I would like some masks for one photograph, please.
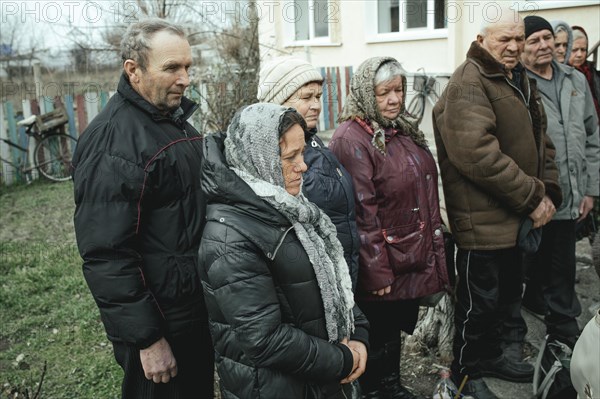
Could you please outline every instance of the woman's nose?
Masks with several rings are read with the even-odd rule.
[[[297,165],[298,173],[302,173],[306,172],[308,168],[306,162],[305,164],[304,160]]]

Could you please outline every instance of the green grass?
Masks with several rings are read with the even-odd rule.
[[[21,393],[17,397],[24,398],[26,389],[33,398],[45,363],[47,367],[40,398],[88,399],[119,398],[122,372],[114,361],[111,345],[105,335],[98,311],[82,275],[80,258],[76,246],[72,218],[74,209],[72,184],[68,182],[55,184],[39,181],[27,186],[23,185],[0,188],[0,398],[14,398],[15,392]]]

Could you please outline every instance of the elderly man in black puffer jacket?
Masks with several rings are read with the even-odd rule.
[[[182,29],[161,20],[149,20],[132,25],[124,36],[122,46],[124,69],[116,94],[83,133],[74,156],[75,228],[80,254],[84,260],[83,272],[97,305],[109,339],[113,342],[115,357],[125,372],[122,389],[122,398],[211,398],[213,394],[213,354],[201,284],[196,271],[197,255],[205,213],[205,202],[200,183],[202,139],[196,130],[186,121],[198,106],[181,95],[189,83],[187,71],[191,63],[190,47]]]

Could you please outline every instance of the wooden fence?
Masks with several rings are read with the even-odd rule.
[[[322,106],[323,106],[320,117],[319,130],[331,130],[337,128],[337,119],[342,110],[342,106],[349,91],[352,74],[352,67],[326,67],[320,69],[322,75],[325,79],[323,86]]]
[[[29,159],[24,160],[26,153],[0,141],[0,158],[7,160],[18,165],[25,161],[29,165],[33,164],[32,154],[36,143],[26,135],[24,127],[17,126],[17,122],[34,114],[39,115],[52,111],[58,106],[64,106],[69,117],[69,122],[65,132],[76,138],[83,132],[90,122],[106,104],[114,92],[86,92],[88,93],[73,96],[69,95],[54,98],[44,97],[39,99],[23,100],[19,106],[9,102],[4,102],[0,108],[0,137],[18,145],[29,149]],[[342,104],[349,90],[350,81],[352,74],[352,67],[325,67],[320,69],[324,79],[322,102],[323,106],[320,117],[319,130],[326,130],[334,129],[337,125],[337,118],[342,109]],[[26,177],[21,175],[20,170],[5,162],[0,160],[0,184],[10,184],[24,181]],[[198,101],[195,95],[199,90],[188,90],[188,95],[192,95],[193,100]],[[31,175],[33,179],[37,178],[37,173],[34,169]],[[23,111],[16,112],[17,108]]]
[[[39,99],[23,100],[18,108],[22,110],[17,112],[17,106],[10,102],[4,102],[0,108],[0,137],[29,150],[28,154],[0,140],[0,157],[20,166],[24,161],[27,165],[33,165],[32,157],[34,148],[36,144],[25,132],[26,128],[17,126],[17,122],[32,115],[40,115],[49,112],[62,105],[66,110],[70,121],[64,131],[77,139],[88,124],[99,112],[105,106],[113,92],[109,93],[105,92],[89,93],[74,96],[68,95],[54,98],[44,97]],[[22,182],[25,178],[19,169],[2,160],[0,172],[0,184],[11,184],[15,182]],[[34,169],[31,178],[37,178],[37,173]],[[24,159],[27,154],[29,159]]]

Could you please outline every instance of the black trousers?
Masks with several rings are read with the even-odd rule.
[[[212,399],[214,395],[214,351],[208,327],[208,322],[204,322],[193,330],[176,336],[166,337],[177,361],[178,375],[167,383],[155,383],[151,380],[146,379],[141,364],[139,350],[131,346],[120,343],[113,343],[114,354],[117,361],[124,371],[124,377],[122,385],[122,399]]]
[[[552,221],[543,227],[542,240],[538,252],[527,260],[530,270],[526,271],[529,278],[528,289],[532,288],[541,290],[544,301],[547,306],[547,313],[545,319],[547,333],[560,339],[574,343],[580,331],[576,318],[581,314],[581,306],[575,291],[576,265],[576,238],[575,231],[576,221],[572,220]],[[521,341],[526,334],[522,334]],[[513,324],[518,324],[517,320]]]
[[[369,321],[369,342],[370,346],[369,350],[366,371],[359,379],[363,393],[367,393],[377,389],[381,379],[394,374],[399,375],[401,347],[400,343],[402,331],[412,334],[417,321],[419,308],[418,300],[400,300],[396,301],[358,301],[358,305]]]
[[[458,281],[456,293],[457,301],[455,308],[455,325],[456,329],[453,346],[454,358],[452,365],[452,373],[460,379],[467,373],[471,379],[481,378],[477,365],[480,360],[491,359],[501,355],[501,331],[504,323],[514,306],[520,307],[523,277],[521,249],[516,248],[509,249],[482,251],[472,250],[470,251],[459,249],[457,253],[457,262]]]

